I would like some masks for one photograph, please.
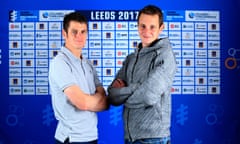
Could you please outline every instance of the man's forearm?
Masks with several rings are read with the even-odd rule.
[[[107,97],[106,96],[99,93],[95,93],[95,94],[90,96],[91,98],[88,104],[88,109],[89,111],[93,111],[96,112],[105,110],[109,108],[109,105],[107,101]]]

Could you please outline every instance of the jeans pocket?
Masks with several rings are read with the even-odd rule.
[[[170,144],[171,143],[169,138],[149,138],[147,139],[142,139],[138,140],[136,144]]]
[[[141,139],[139,140],[140,144],[161,144],[161,139],[157,138],[149,138],[147,139]]]

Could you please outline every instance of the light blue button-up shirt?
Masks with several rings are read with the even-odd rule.
[[[64,93],[64,89],[72,85],[78,85],[83,92],[87,94],[94,94],[97,86],[101,86],[102,85],[99,80],[96,71],[89,60],[84,58],[82,59],[78,58],[71,53],[67,48],[63,47],[62,48],[58,55],[50,62],[49,75],[49,81],[52,98],[52,104],[55,116],[58,121],[57,130],[56,128],[55,138],[63,142],[66,138],[70,138],[70,142],[83,142],[95,140],[98,138],[97,123],[97,116],[95,112],[85,111],[80,110],[70,103],[67,97]]]

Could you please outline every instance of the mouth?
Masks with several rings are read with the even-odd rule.
[[[77,43],[85,43],[82,41],[74,41]]]
[[[147,39],[152,37],[148,35],[147,35],[142,35],[144,36],[142,37]]]

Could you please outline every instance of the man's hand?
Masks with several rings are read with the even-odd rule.
[[[112,84],[111,86],[115,88],[119,88],[127,86],[126,85],[124,81],[120,79],[115,79]]]

